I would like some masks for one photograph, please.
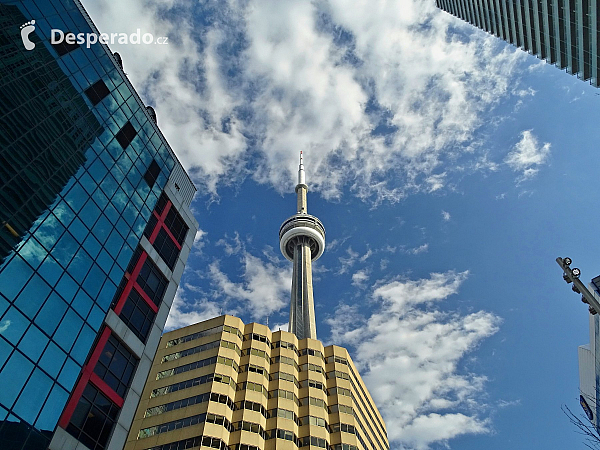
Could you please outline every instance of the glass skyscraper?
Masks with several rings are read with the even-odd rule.
[[[600,42],[600,8],[597,1],[591,0],[436,0],[436,5],[440,8],[550,63],[598,87],[600,78],[600,55],[598,47]]]
[[[4,449],[70,449],[86,447],[90,449],[122,449],[198,226],[189,209],[195,188],[157,126],[153,109],[146,107],[123,72],[118,55],[113,55],[106,45],[51,44],[50,29],[59,29],[67,33],[99,33],[77,0],[0,1],[0,387],[0,448]]]

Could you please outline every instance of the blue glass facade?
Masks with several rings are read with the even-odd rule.
[[[88,33],[94,31],[79,5],[71,0],[0,1],[0,387],[0,440],[2,448],[29,449],[46,448],[99,333],[117,290],[176,161],[164,138],[106,46],[54,46],[49,42],[51,29]],[[27,37],[36,47],[27,51],[22,38],[22,25],[35,19],[35,30]]]

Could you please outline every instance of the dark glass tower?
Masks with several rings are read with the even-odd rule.
[[[436,5],[440,8],[554,65],[598,87],[600,78],[600,54],[599,50],[600,36],[600,7],[597,1],[583,0],[436,0]]]
[[[126,77],[119,62],[105,45],[50,44],[51,28],[72,32],[99,33],[79,3],[73,0],[0,1],[0,386],[0,447],[4,449],[29,449],[122,448],[198,226],[188,207],[196,190],[157,126],[155,116],[145,106]]]

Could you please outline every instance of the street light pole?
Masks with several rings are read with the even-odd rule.
[[[567,283],[573,283],[572,289],[574,292],[583,294],[581,300],[589,305],[589,312],[592,314],[597,314],[600,310],[600,299],[595,292],[590,292],[584,284],[580,280],[581,271],[577,268],[570,269],[570,265],[572,261],[570,258],[561,258],[559,257],[555,260],[564,271],[563,278]]]

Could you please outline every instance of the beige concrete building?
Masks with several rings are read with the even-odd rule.
[[[389,450],[385,424],[347,351],[335,345],[324,347],[320,341],[308,338],[298,340],[294,334],[285,331],[271,332],[266,326],[254,323],[245,324],[238,318],[226,315],[163,334],[124,450],[173,450],[207,448],[246,450],[296,449],[300,447],[322,448],[336,450]]]
[[[320,257],[325,248],[325,230],[319,219],[307,213],[307,187],[301,153],[296,190],[298,210],[296,214],[284,221],[280,229],[280,248],[284,256],[293,263],[293,270],[289,330],[272,333],[267,326],[254,323],[245,325],[239,318],[226,315],[164,334],[161,340],[124,450],[174,450],[208,448],[235,450],[295,449],[299,447],[322,448],[329,450],[389,450],[385,425],[346,349],[333,345],[326,347],[316,339],[316,324],[313,295],[312,262]]]

